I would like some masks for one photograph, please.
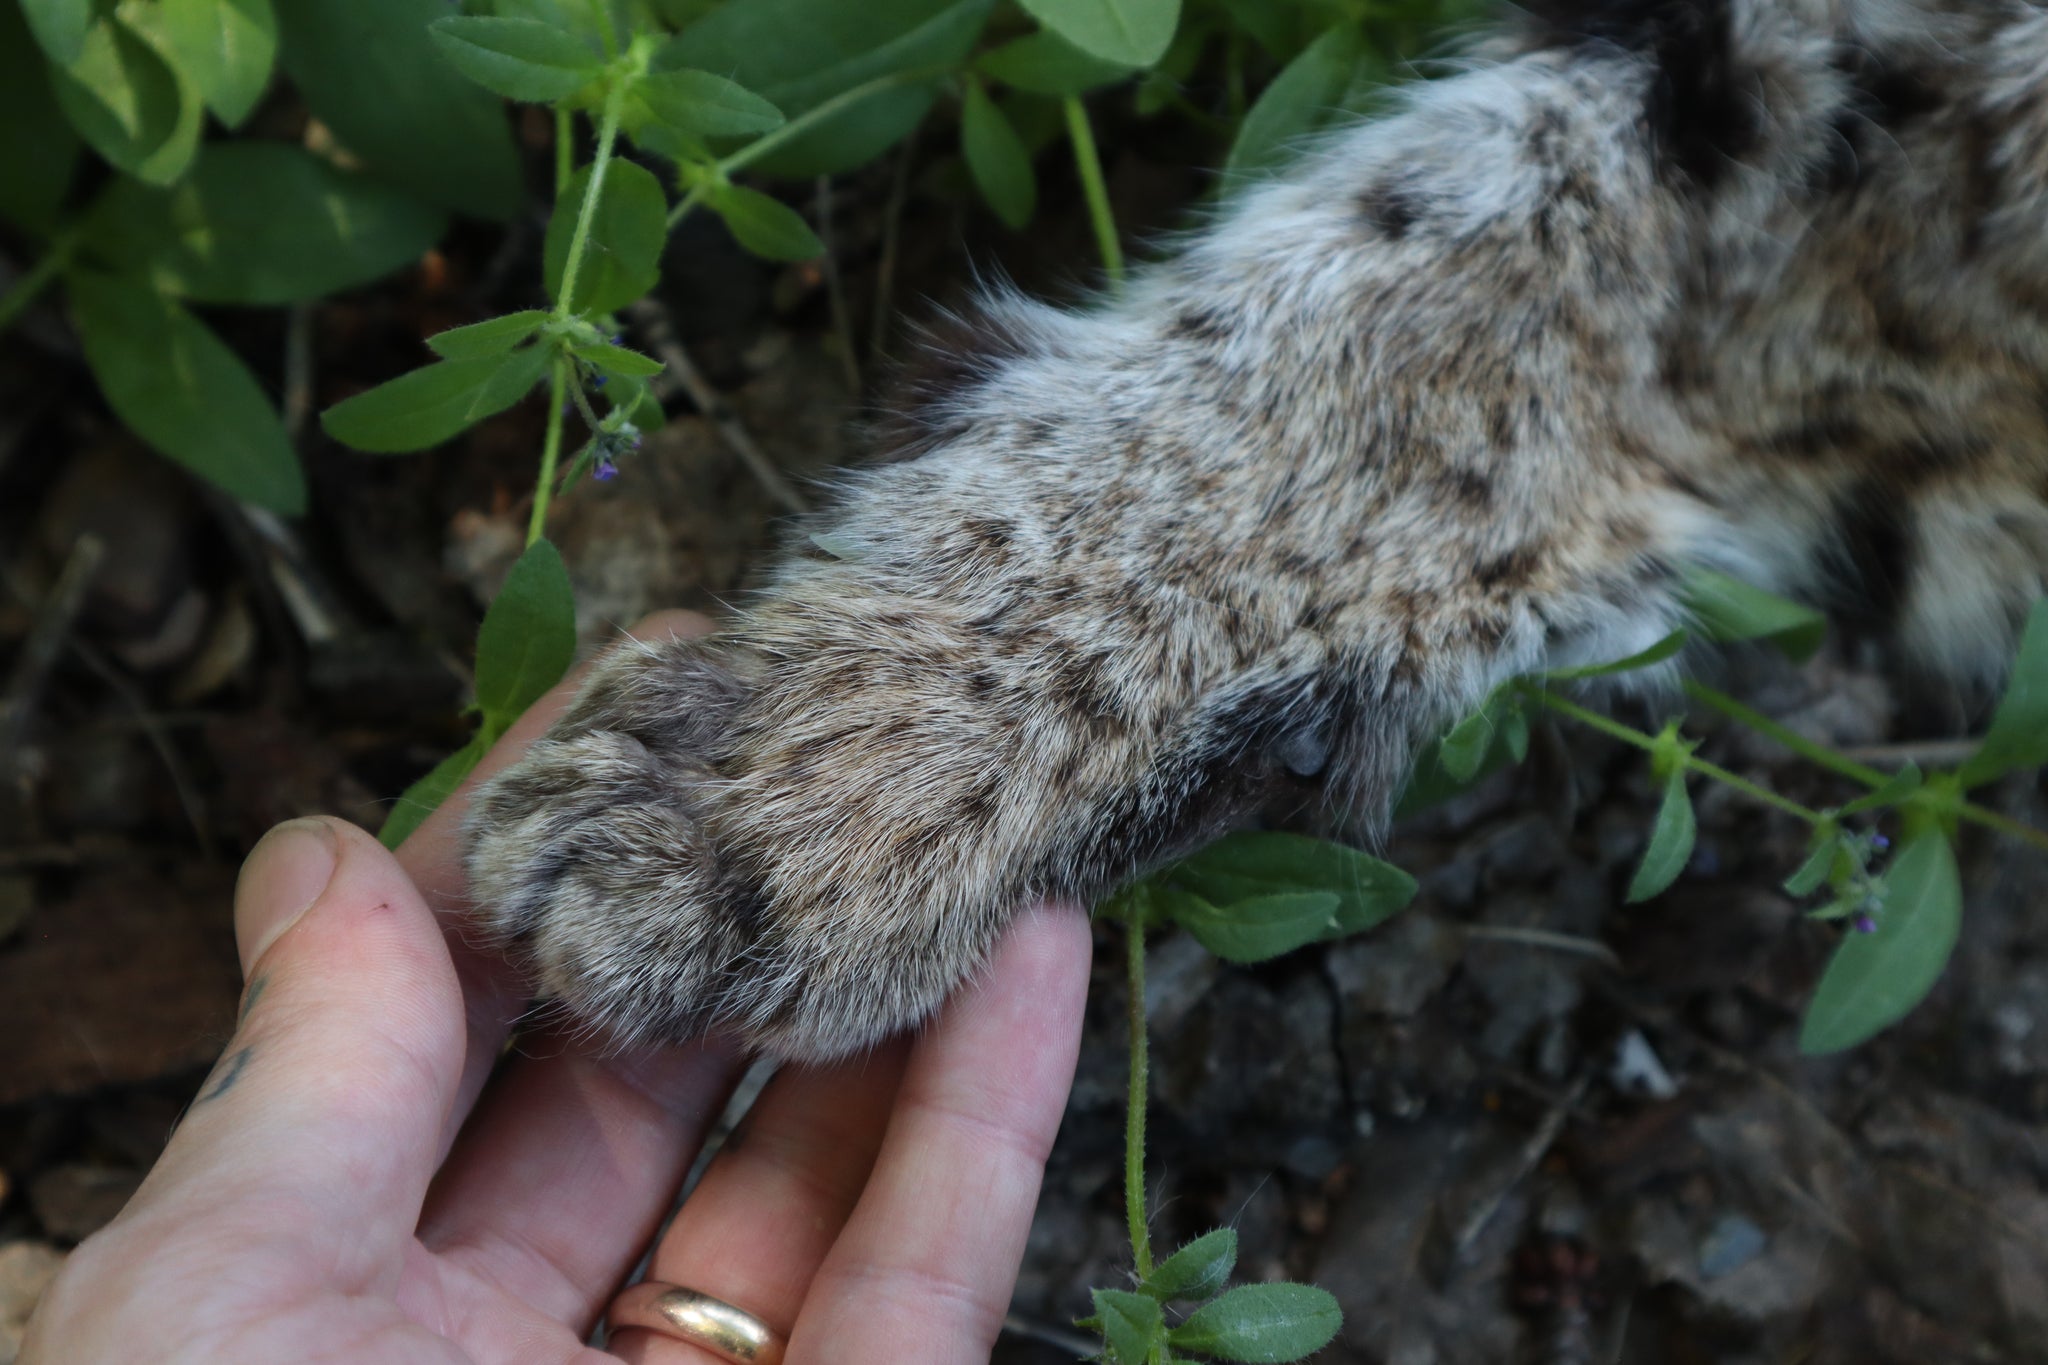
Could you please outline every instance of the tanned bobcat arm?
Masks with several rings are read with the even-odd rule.
[[[723,1028],[788,1057],[832,1057],[921,1018],[983,958],[1012,906],[1037,894],[1092,896],[1253,816],[1291,809],[1341,833],[1379,820],[1418,740],[1517,671],[1630,654],[1676,626],[1675,574],[1698,563],[1811,597],[1862,576],[1909,646],[1966,679],[1994,675],[2048,552],[2048,11],[2023,0],[1627,0],[1553,4],[1461,75],[1414,88],[1402,113],[1334,138],[1282,180],[1246,193],[1175,260],[1140,275],[1123,299],[1080,314],[997,296],[931,356],[889,438],[896,461],[852,473],[753,602],[716,638],[628,650],[601,663],[573,713],[475,802],[469,864],[479,910],[569,1013],[618,1036],[676,1038]]]

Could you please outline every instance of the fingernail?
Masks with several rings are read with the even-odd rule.
[[[288,821],[270,830],[250,853],[241,870],[235,891],[235,921],[245,975],[276,939],[286,931],[320,898],[331,880],[338,861],[338,841],[330,824],[311,818]]]

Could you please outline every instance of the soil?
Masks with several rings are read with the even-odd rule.
[[[1641,761],[1594,735],[1543,730],[1533,762],[1395,830],[1385,854],[1422,880],[1417,906],[1366,937],[1249,970],[1220,965],[1179,936],[1150,947],[1152,1235],[1168,1245],[1222,1223],[1239,1231],[1241,1277],[1311,1279],[1340,1298],[1347,1327],[1322,1360],[1393,1364],[2048,1361],[2048,864],[2010,841],[1965,840],[1965,939],[1931,1001],[1873,1044],[1833,1058],[1799,1057],[1796,1020],[1836,934],[1778,888],[1801,854],[1801,827],[1714,790],[1700,792],[1700,843],[1679,886],[1647,906],[1622,900],[1656,802]],[[273,821],[325,810],[374,826],[402,787],[459,742],[477,616],[518,548],[543,415],[529,403],[433,454],[359,456],[301,428],[315,512],[293,526],[248,513],[140,448],[107,418],[57,312],[44,308],[0,342],[0,785],[0,1363],[59,1256],[119,1210],[229,1033],[238,983],[227,912],[235,862]],[[929,142],[830,185],[832,267],[762,265],[702,218],[676,236],[658,298],[696,362],[774,464],[798,481],[862,453],[858,418],[914,322],[997,268],[1034,290],[1073,297],[1094,255],[1079,197],[1047,156],[1042,220],[1027,235],[1002,232],[962,194],[958,158]],[[661,605],[720,609],[774,544],[776,505],[713,424],[672,395],[670,424],[609,484],[585,483],[549,525],[577,580],[586,641]],[[421,361],[423,335],[536,302],[539,210],[508,231],[471,226],[397,280],[286,316],[223,313],[213,320],[296,410],[317,409]],[[1120,1193],[1124,1067],[1121,943],[1104,932],[1085,1048],[998,1360],[1073,1360],[1089,1288],[1129,1282]],[[1857,650],[1839,647],[1803,670],[1739,660],[1728,683],[1803,734],[1865,748],[1944,738]],[[1171,226],[1202,192],[1213,149],[1148,124],[1105,135],[1119,220],[1137,236]],[[1816,804],[1846,796],[1753,737],[1713,733],[1716,760]],[[2016,779],[1986,798],[2016,819],[2048,822],[2037,785]],[[66,592],[63,569],[91,541],[105,554],[81,592]],[[304,371],[283,368],[292,327],[311,342]],[[779,187],[822,226],[814,187]]]

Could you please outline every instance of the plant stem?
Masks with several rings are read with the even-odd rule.
[[[576,224],[565,259],[559,294],[554,311],[556,319],[565,320],[572,316],[576,282],[605,177],[617,137],[627,85],[625,81],[614,81],[606,97],[597,147]],[[559,393],[555,407],[559,411]]]
[[[1857,762],[1774,721],[1729,696],[1690,680],[1683,685],[1688,696],[1752,729],[1790,751],[1830,771],[1873,789],[1883,786],[1895,775]],[[2048,849],[2048,834],[1975,803],[1965,802],[1954,808],[1958,817],[2005,834],[2037,848]]]
[[[29,305],[56,277],[68,263],[75,245],[75,235],[68,233],[56,239],[45,253],[0,299],[0,334],[4,332]]]
[[[1113,290],[1121,290],[1124,277],[1124,262],[1097,149],[1085,108],[1078,96],[1068,96],[1063,103],[1069,136],[1103,263]]]
[[[1526,686],[1525,694],[1547,707],[1618,740],[1646,751],[1653,751],[1658,747],[1655,737],[1590,710],[1538,686]],[[1818,824],[1823,818],[1821,813],[1777,794],[1716,764],[1686,753],[1683,757],[1683,767],[1740,791],[1754,799],[1810,824]]]
[[[721,177],[729,177],[793,139],[836,117],[850,107],[886,90],[933,80],[946,74],[950,67],[927,67],[892,73],[851,88],[815,106],[715,163],[715,169]],[[669,215],[666,227],[671,231],[710,193],[707,187],[700,185],[691,190]]]
[[[556,109],[555,114],[555,199],[559,201],[573,174],[573,116],[567,109]]]
[[[1882,786],[1891,775],[1851,760],[1824,745],[1805,737],[1721,692],[1687,679],[1683,690],[1691,698],[1761,734],[1783,747],[1817,765],[1872,788]]]
[[[700,184],[689,191],[670,213],[665,224],[666,230],[672,233],[688,214],[708,197],[708,190],[704,185]]]
[[[1144,992],[1145,978],[1145,918],[1142,907],[1134,904],[1126,920],[1129,1049],[1130,1061],[1125,1153],[1125,1189],[1127,1221],[1136,1270],[1141,1278],[1149,1276],[1153,1269],[1145,1205],[1144,1147],[1148,1096],[1148,1042]]]
[[[2048,850],[2048,833],[2016,821],[1975,803],[1964,802],[1954,812],[1960,818],[2015,838],[2037,849]]]
[[[548,417],[541,464],[526,541],[528,548],[543,538],[546,517],[553,493],[554,477],[560,456],[565,418],[564,396],[567,385],[567,359],[558,354],[553,362],[549,395]]]

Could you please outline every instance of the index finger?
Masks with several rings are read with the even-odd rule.
[[[441,922],[462,990],[467,1021],[467,1045],[464,1068],[442,1146],[443,1154],[472,1107],[529,995],[525,981],[502,957],[477,945],[467,931],[468,900],[462,858],[461,828],[477,786],[517,761],[571,704],[590,665],[586,661],[524,712],[457,788],[401,845],[396,856]],[[674,610],[654,613],[624,632],[624,640],[658,640],[706,634],[714,623],[696,612]]]

